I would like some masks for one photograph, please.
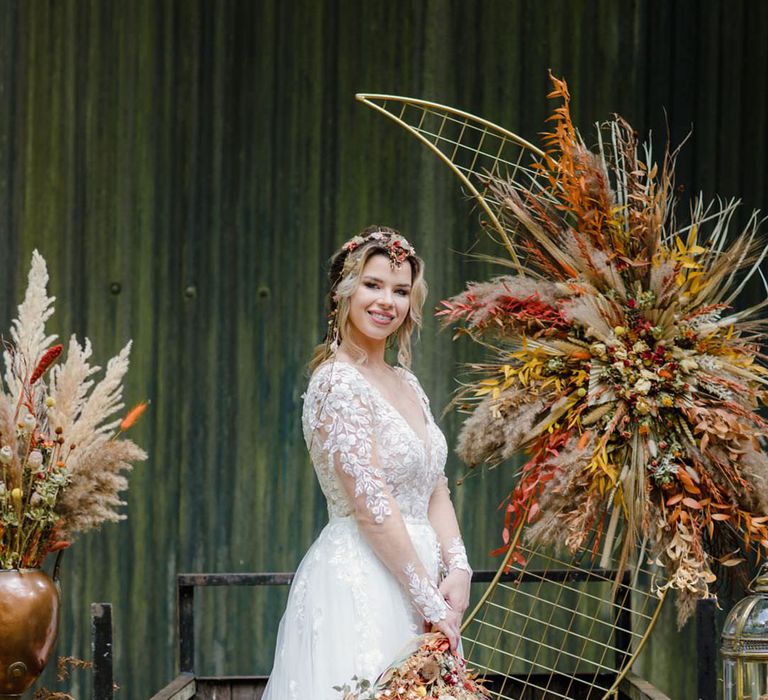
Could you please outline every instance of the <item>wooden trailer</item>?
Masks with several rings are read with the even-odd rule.
[[[220,677],[200,676],[195,673],[195,642],[194,635],[195,589],[199,587],[222,586],[244,586],[289,585],[293,578],[293,573],[262,573],[181,574],[177,575],[178,611],[179,675],[153,696],[150,700],[260,700],[267,681],[266,676],[240,676]],[[698,677],[698,700],[716,700],[716,642],[714,601],[700,601],[696,616],[698,649],[697,671]],[[671,700],[647,681],[629,671],[620,683],[614,700]],[[530,689],[524,691],[516,700],[552,700],[564,698],[570,678],[559,679],[548,675],[542,677],[542,687],[550,688],[548,692],[533,694]],[[493,571],[476,571],[472,583],[487,583],[495,575]],[[603,692],[589,694],[574,694],[571,700],[600,700]],[[506,678],[504,697],[514,694],[514,679]],[[498,687],[500,679],[487,675],[488,688]]]

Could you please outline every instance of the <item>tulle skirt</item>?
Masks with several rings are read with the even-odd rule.
[[[402,587],[376,556],[359,531],[354,518],[331,518],[298,567],[278,633],[274,666],[262,700],[339,700],[340,694],[332,688],[342,685],[355,676],[373,681],[395,658],[409,640],[423,631],[421,618]],[[439,549],[435,533],[427,519],[404,519],[415,548],[430,575],[437,581],[439,561]]]

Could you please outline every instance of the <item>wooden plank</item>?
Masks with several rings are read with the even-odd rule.
[[[668,696],[652,686],[649,682],[630,672],[622,679],[619,686],[620,696],[627,700],[671,700]]]
[[[223,573],[202,573],[198,574],[188,573],[182,573],[177,576],[177,585],[184,587],[235,586],[258,586],[289,585],[293,580],[294,572],[283,572],[277,573],[273,572],[257,573]]]
[[[113,651],[112,606],[107,603],[91,603],[92,632],[93,693],[93,700],[110,700],[114,697],[113,664]]]
[[[190,674],[181,674],[170,683],[151,697],[151,700],[189,700],[196,697],[197,689],[196,679]]]
[[[232,685],[229,678],[219,678],[206,682],[201,679],[198,682],[198,687],[196,696],[196,700],[232,700]]]
[[[195,657],[195,625],[194,621],[195,607],[195,588],[190,585],[180,585],[178,589],[178,634],[179,656],[179,667],[182,673],[194,673]]]
[[[718,644],[720,637],[716,622],[717,600],[713,599],[698,600],[695,613],[697,660],[697,700],[716,700],[719,683],[718,678]]]

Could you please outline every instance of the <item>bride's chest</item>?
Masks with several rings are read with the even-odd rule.
[[[429,486],[441,474],[445,463],[447,448],[444,436],[429,415],[420,419],[424,422],[424,438],[420,437],[402,415],[393,409],[387,402],[381,401],[376,413],[375,430],[375,447],[379,464],[388,483],[393,487],[404,484]]]

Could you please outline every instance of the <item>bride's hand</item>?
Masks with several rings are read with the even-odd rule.
[[[438,622],[431,624],[431,629],[441,631],[447,637],[452,652],[457,652],[460,640],[460,635],[461,615],[449,607],[445,618]],[[430,627],[429,623],[427,623],[427,628]]]
[[[470,583],[470,574],[462,569],[454,569],[443,579],[438,589],[454,612],[458,613],[460,625],[463,615],[469,605]]]

